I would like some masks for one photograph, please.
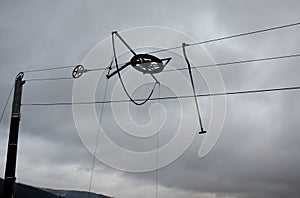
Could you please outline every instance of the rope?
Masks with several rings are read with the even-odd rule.
[[[10,90],[9,94],[6,100],[3,110],[1,114],[0,121],[0,125],[2,121],[7,107],[9,101],[12,94],[12,92],[14,88],[13,84]]]
[[[160,113],[160,101],[158,98],[157,102],[158,107],[157,110],[157,118],[158,116],[157,126],[156,143],[156,185],[155,192],[156,198],[158,198],[159,182],[159,166],[158,168],[159,164],[158,150],[159,148],[159,129]],[[161,85],[159,82],[158,93],[158,97],[159,99],[160,97]]]
[[[91,173],[89,182],[88,197],[89,198],[91,193],[91,189],[93,176],[94,172],[96,158],[96,154],[98,146],[99,137],[101,124],[102,122],[102,120],[104,109],[105,104],[103,104],[101,110],[99,117],[99,124],[97,132],[96,142],[94,151],[93,155],[93,159]],[[108,84],[108,79],[106,79],[105,91],[104,92],[103,100],[105,100],[107,92]]]
[[[142,105],[146,103],[151,97],[155,89],[157,83],[157,81],[154,85],[148,97],[143,101],[139,103],[131,97],[126,88],[122,79],[121,75],[119,71],[119,67],[118,64],[116,51],[115,46],[114,35],[114,31],[112,34],[112,44],[114,56],[114,58],[116,65],[118,76],[124,91],[125,92],[127,96],[130,100],[132,102],[136,105]]]

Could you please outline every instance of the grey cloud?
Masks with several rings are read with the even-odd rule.
[[[299,1],[293,1],[191,1],[187,2],[177,1],[83,1],[79,0],[51,1],[11,1],[5,0],[0,2],[0,40],[1,106],[2,108],[11,84],[18,71],[42,67],[78,64],[93,47],[102,40],[110,36],[111,31],[141,26],[154,25],[170,27],[187,33],[197,40],[204,40],[299,21]],[[299,95],[297,91],[291,92],[286,92],[228,97],[227,115],[224,128],[220,139],[209,155],[202,159],[197,158],[202,137],[197,136],[190,147],[180,158],[170,165],[159,170],[160,197],[168,197],[170,192],[184,192],[186,197],[204,196],[253,198],[260,197],[299,197],[299,161],[298,154],[300,137],[298,133]],[[24,107],[22,109],[22,119],[20,137],[18,169],[18,181],[40,186],[86,190],[88,186],[92,156],[83,145],[76,131],[70,107]],[[287,54],[299,52],[299,27],[247,37],[204,45],[216,62],[223,62],[235,60]],[[227,90],[236,90],[299,85],[298,59],[285,60],[232,66],[220,68]],[[97,161],[92,190],[122,197],[139,197],[142,192],[154,193],[155,185],[155,172],[135,174],[117,171]],[[69,81],[39,83],[27,82],[24,88],[24,102],[44,102],[71,101],[73,83]],[[111,138],[130,148],[138,150],[153,148],[152,140],[129,144],[132,140],[124,135],[112,133]],[[9,118],[9,108],[1,125],[0,151],[1,157],[0,170],[4,170],[5,153]],[[26,78],[50,77],[55,76],[69,77],[70,71],[26,74]],[[103,119],[113,132],[118,128],[110,119],[109,110]],[[198,85],[203,81],[197,81],[198,93],[204,92],[207,87]],[[141,117],[145,111],[137,111],[133,108],[134,117]],[[202,105],[210,102],[200,99]],[[149,121],[145,116],[140,122]],[[205,106],[204,110],[209,112],[210,108]],[[165,142],[171,135],[163,137]],[[204,114],[204,118],[208,121],[208,115]],[[89,123],[89,114],[85,120]],[[166,107],[172,109],[172,104]]]

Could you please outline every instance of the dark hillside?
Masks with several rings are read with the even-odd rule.
[[[19,183],[15,183],[15,198],[57,198],[61,197],[66,198],[87,198],[88,196],[88,192],[80,191],[59,190],[45,189],[38,188],[23,184]],[[110,197],[99,194],[91,193],[89,198],[110,198]],[[0,178],[0,181],[1,191],[2,193],[3,185],[3,179]]]

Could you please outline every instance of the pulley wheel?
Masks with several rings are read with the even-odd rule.
[[[85,70],[83,65],[77,65],[73,70],[72,74],[73,78],[78,78],[83,74]]]

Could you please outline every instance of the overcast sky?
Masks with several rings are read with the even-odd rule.
[[[0,0],[0,92],[0,109],[2,110],[16,74],[21,71],[55,66],[74,65],[81,63],[88,52],[103,40],[108,38],[113,30],[121,31],[142,26],[158,26],[176,29],[199,41],[291,23],[300,22],[300,2],[296,0],[267,0],[263,1],[217,0],[205,1],[199,0],[181,1],[177,0],[151,1],[50,0]],[[300,112],[300,91],[286,91],[282,92],[228,96],[225,123],[220,138],[211,152],[205,158],[198,158],[198,152],[203,137],[197,136],[184,154],[171,164],[159,170],[159,180],[158,197],[206,197],[255,198],[300,197],[300,169],[299,146],[300,140],[298,116]],[[88,190],[93,157],[84,146],[76,129],[71,106],[40,107],[22,106],[17,173],[17,182],[42,187],[62,189]],[[203,45],[216,63],[246,59],[295,54],[300,52],[300,27],[295,27],[246,37]],[[294,86],[299,86],[299,58],[293,59],[236,65],[219,68],[227,91]],[[134,173],[119,171],[96,160],[92,186],[92,191],[122,198],[155,197],[156,172]],[[23,103],[72,101],[73,80],[49,82],[27,82],[24,87]],[[148,141],[132,143],[109,119],[111,112],[104,109],[103,127],[111,130],[111,138],[122,146],[135,151],[143,151],[153,148],[153,138]],[[11,103],[0,126],[0,177],[4,175],[6,151]],[[72,70],[67,69],[57,72],[51,72],[26,74],[25,79],[45,77],[69,77]],[[176,122],[176,107],[166,102],[162,102],[171,117],[166,120],[166,130]],[[132,112],[137,122],[145,123],[149,117],[146,110],[139,111],[132,105]],[[204,106],[209,101],[199,99],[206,127],[209,121],[209,107]],[[173,135],[170,130],[161,140],[161,144]],[[95,98],[100,100],[103,87],[99,85],[99,95]],[[197,79],[198,87],[202,80]],[[174,42],[174,47],[181,44]],[[141,108],[150,107],[151,103]],[[198,89],[198,93],[206,92]],[[168,91],[162,93],[167,95]]]

